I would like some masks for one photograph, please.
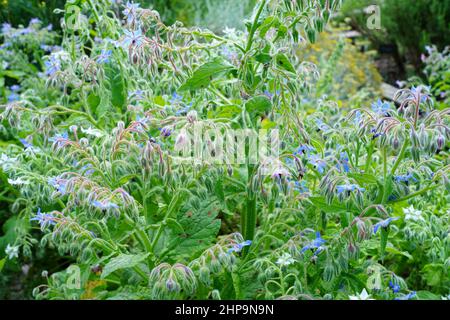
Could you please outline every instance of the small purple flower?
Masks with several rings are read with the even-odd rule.
[[[389,113],[390,109],[390,105],[388,102],[380,100],[379,98],[377,102],[372,104],[372,110],[376,113],[383,116],[387,116]]]
[[[12,85],[10,88],[11,91],[15,92],[19,91],[21,87],[19,86],[21,85],[14,84],[16,85]]]
[[[302,248],[301,253],[303,253],[308,250],[316,249],[314,255],[316,255],[322,251],[323,250],[323,246],[326,242],[325,240],[321,238],[320,232],[316,232],[316,238],[313,240],[308,244]]]
[[[41,22],[41,20],[37,18],[32,18],[29,23],[30,26],[40,24]]]
[[[429,92],[431,91],[431,87],[429,86],[425,86],[421,85],[417,87],[412,86],[414,87],[411,88],[411,92],[416,98],[417,99],[420,95],[420,102],[425,102],[429,97]]]
[[[12,28],[11,24],[7,23],[3,23],[2,25],[2,29],[1,30],[2,34],[8,34],[12,29]]]
[[[185,115],[186,114],[190,111],[191,105],[188,105],[176,111],[175,114],[177,116]]]
[[[341,152],[340,157],[340,163],[345,172],[349,173],[348,172],[350,171],[349,162],[349,158],[346,152]]]
[[[311,152],[315,151],[315,148],[309,145],[301,145],[294,153],[294,155],[300,155],[305,154],[309,155]]]
[[[381,136],[385,135],[385,134],[381,132],[377,132],[376,129],[373,129],[370,131],[373,135],[373,139],[375,139]]]
[[[380,227],[385,228],[387,228],[390,224],[391,222],[399,219],[399,217],[391,217],[389,218],[381,221],[374,225],[373,232],[374,234],[377,233],[377,232]]]
[[[365,190],[366,189],[362,188],[355,184],[347,184],[343,185],[338,185],[336,188],[337,193],[340,194],[344,192],[350,193],[351,192],[355,191],[364,192]]]
[[[104,48],[101,52],[101,54],[97,57],[96,61],[101,64],[108,63],[110,61],[110,57],[112,53],[112,51],[110,50],[104,50]]]
[[[394,176],[394,180],[398,183],[402,183],[402,182],[407,184],[412,181],[415,182],[417,182],[417,180],[413,175],[412,173],[407,173],[409,174],[403,175]]]
[[[394,299],[395,300],[410,300],[416,297],[417,295],[415,291],[412,291],[412,292],[406,295],[403,295]]]
[[[41,227],[41,231],[42,230],[47,226],[54,225],[56,224],[55,217],[50,213],[42,213],[40,208],[38,208],[38,210],[35,216],[30,219],[30,221],[38,221]]]
[[[94,202],[93,200],[91,204],[95,207],[96,207],[102,210],[117,209],[120,207],[116,204],[112,202],[108,201],[99,201],[95,200]]]
[[[302,180],[304,181],[295,181],[294,184],[294,190],[298,191],[301,195],[302,194],[309,192],[309,190],[307,186],[306,181]]]
[[[318,131],[322,131],[326,133],[327,132],[331,130],[331,127],[323,122],[322,120],[318,119],[315,120],[315,121],[318,128]]]
[[[175,91],[172,95],[171,99],[169,100],[170,104],[177,104],[182,102],[183,98],[183,96],[178,94]]]
[[[164,128],[160,128],[161,135],[164,137],[169,137],[171,135],[172,131],[169,127],[162,127]]]
[[[389,283],[389,287],[391,288],[394,293],[398,293],[400,290],[401,289],[399,285],[398,284],[394,284],[391,280]]]
[[[20,96],[17,93],[13,92],[12,93],[8,95],[8,102],[11,102],[20,100]]]
[[[130,24],[132,20],[136,17],[136,12],[138,8],[139,10],[140,5],[139,3],[135,3],[131,2],[128,1],[125,6],[125,8],[123,11],[123,13],[126,19],[128,24]]]
[[[271,178],[275,180],[275,179],[278,180],[284,178],[282,177],[286,177],[290,176],[290,174],[288,170],[282,166],[280,165],[274,169],[272,173]]]
[[[93,169],[92,168],[92,163],[91,165],[90,163],[86,165],[81,168],[81,171],[85,173],[84,174],[85,176],[89,176],[93,174],[95,170]]]
[[[144,91],[139,89],[140,90],[130,91],[128,93],[128,99],[133,99],[137,101],[143,100],[144,96]]]
[[[144,35],[143,35],[141,30],[139,28],[138,30],[132,31],[124,30],[125,34],[125,35],[122,41],[122,46],[127,49],[131,46],[139,47],[143,43]]]
[[[317,170],[322,174],[324,171],[326,167],[326,161],[321,158],[316,154],[310,154],[308,158],[308,162],[313,165],[314,165]]]
[[[222,55],[226,57],[228,60],[232,62],[237,60],[239,57],[237,53],[229,48],[230,47],[224,46],[222,50]]]
[[[57,190],[61,195],[65,195],[66,194],[66,190],[67,180],[56,177],[53,177],[48,179],[48,183],[52,186],[57,189]]]
[[[251,240],[247,240],[241,243],[234,244],[233,247],[228,250],[228,254],[234,252],[238,253],[242,251],[242,250],[245,246],[249,246],[253,243],[252,242]]]
[[[45,66],[45,73],[47,76],[51,76],[55,74],[57,72],[61,70],[61,63],[59,59],[52,55],[51,55],[49,59],[44,62]]]
[[[29,27],[22,29],[20,32],[21,35],[25,35],[33,33],[35,30]]]
[[[63,147],[64,145],[68,140],[68,136],[67,132],[63,132],[62,134],[55,134],[53,137],[49,138],[49,141],[52,142],[59,148]]]
[[[357,126],[360,126],[362,119],[362,114],[358,109],[354,114],[353,124]]]
[[[25,139],[19,139],[19,141],[23,144],[26,149],[33,148],[33,145],[30,143]]]

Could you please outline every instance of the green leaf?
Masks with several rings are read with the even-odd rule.
[[[380,256],[383,261],[384,257],[388,240],[389,230],[391,229],[382,227],[380,228],[381,232],[381,236],[380,249]]]
[[[336,202],[331,203],[333,204],[328,204],[325,198],[323,197],[310,197],[309,200],[311,202],[317,207],[324,211],[328,213],[338,213],[344,211],[348,210],[345,206],[340,204]]]
[[[0,261],[0,272],[1,272],[5,264],[6,260],[6,258],[5,258],[1,260]]]
[[[111,259],[105,266],[102,273],[101,278],[105,278],[112,273],[118,270],[134,267],[144,261],[148,257],[150,253],[140,254],[134,255],[122,254],[116,257]]]
[[[208,200],[200,203],[200,207],[196,208],[192,205],[189,205],[182,211],[178,213],[177,220],[184,230],[184,234],[180,234],[171,229],[167,234],[166,237],[168,241],[161,241],[159,250],[162,250],[161,254],[168,254],[172,259],[189,258],[201,252],[211,245],[220,229],[221,223],[216,217],[219,211],[217,207]]]
[[[236,105],[222,105],[224,106],[219,106],[215,109],[217,110],[212,110],[208,111],[208,118],[214,119],[215,118],[224,118],[231,119],[237,116],[242,111],[240,107]]]
[[[419,300],[440,300],[441,298],[440,296],[432,293],[428,291],[417,291],[416,293]]]
[[[181,224],[176,221],[176,220],[172,218],[168,218],[166,221],[167,226],[169,226],[173,231],[178,233],[181,234],[185,234],[185,232]]]
[[[406,257],[411,260],[414,258],[409,254],[409,253],[405,251],[401,251],[389,244],[386,248],[386,252],[397,255],[402,255]]]
[[[215,184],[215,193],[217,197],[221,202],[225,202],[225,197],[223,185],[223,181],[220,179],[218,179]]]
[[[94,113],[96,113],[97,108],[101,101],[101,97],[93,93],[92,93],[88,95],[87,102],[91,111]]]
[[[356,180],[356,182],[360,185],[375,184],[377,183],[377,179],[374,175],[366,173],[348,173],[348,176]]]
[[[257,96],[252,98],[246,102],[245,107],[246,111],[253,115],[262,114],[266,113],[270,111],[272,107],[272,104],[270,100],[265,96]]]
[[[443,266],[439,264],[432,263],[432,264],[426,264],[422,270],[423,276],[426,281],[428,286],[432,287],[437,286],[441,283],[441,279],[443,278]]]
[[[269,119],[266,118],[261,121],[261,128],[266,130],[276,127],[276,123],[269,120]]]
[[[273,58],[269,55],[271,54],[263,53],[257,53],[259,54],[255,55],[255,60],[261,63],[265,64],[269,63],[272,59]]]
[[[258,29],[259,29],[259,33],[262,39],[263,38],[264,38],[267,32],[273,27],[277,27],[279,24],[279,19],[275,16],[269,16],[262,22]]]
[[[111,104],[120,111],[125,107],[127,100],[127,90],[125,80],[120,69],[112,64],[110,64],[105,67],[105,75],[107,80],[106,83],[106,87],[111,94],[110,99]]]
[[[25,73],[21,71],[6,70],[8,71],[3,71],[3,75],[7,77],[12,78],[18,80],[24,76],[25,76]]]
[[[210,84],[212,79],[217,76],[227,71],[231,71],[235,67],[230,64],[221,58],[215,58],[215,59],[202,65],[198,69],[194,71],[193,75],[188,79],[185,82],[179,89],[180,91],[191,90],[195,90],[205,88]]]
[[[275,60],[277,67],[285,70],[292,73],[296,73],[296,71],[289,60],[285,54],[280,54],[282,53],[275,55]]]

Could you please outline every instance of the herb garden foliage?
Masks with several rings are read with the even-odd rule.
[[[302,98],[315,88],[320,73],[316,66],[302,58],[301,49],[304,41],[315,42],[332,14],[341,5],[338,0],[258,1],[244,32],[228,30],[221,36],[202,29],[163,24],[157,12],[129,3],[122,9],[106,0],[74,0],[66,2],[61,47],[53,46],[52,34],[36,20],[26,28],[14,28],[4,23],[1,70],[3,95],[1,162],[5,198],[13,199],[10,208],[13,214],[4,227],[14,229],[1,239],[6,255],[0,255],[0,270],[20,261],[29,261],[37,248],[51,248],[70,261],[51,272],[42,269],[45,283],[33,290],[37,299],[271,299],[439,299],[449,293],[449,164],[448,149],[450,110],[447,103],[438,109],[428,87],[422,85],[399,91],[395,103],[363,101],[361,109],[338,105],[325,97],[315,100],[315,113],[307,112]],[[170,156],[172,149],[184,141],[178,133],[200,123],[209,128],[279,129],[282,163],[270,175],[262,175],[258,165],[176,164]],[[74,5],[82,15],[73,20]],[[319,86],[326,91],[327,80]]]

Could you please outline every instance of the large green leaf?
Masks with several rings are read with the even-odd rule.
[[[166,235],[167,240],[161,242],[161,254],[166,254],[175,259],[179,259],[181,257],[186,257],[188,258],[204,250],[209,247],[216,237],[221,225],[220,220],[215,219],[220,209],[216,206],[207,200],[199,204],[200,208],[196,208],[189,206],[184,210],[180,211],[178,215],[177,220],[184,230],[181,234],[178,230],[171,229]],[[163,247],[162,244],[164,243],[168,244]]]
[[[110,92],[110,101],[111,105],[120,111],[124,110],[127,100],[127,88],[125,80],[120,69],[116,66],[110,64],[105,67],[106,84],[105,85],[106,89]]]
[[[217,76],[221,74],[234,68],[232,65],[220,58],[215,58],[215,59],[202,65],[198,69],[194,71],[193,75],[188,79],[185,82],[179,89],[180,91],[191,90],[195,90],[205,88],[210,84],[212,79]]]
[[[345,206],[335,201],[331,204],[328,204],[325,198],[320,196],[315,196],[317,197],[311,197],[307,199],[312,202],[315,206],[328,213],[336,213],[349,210],[345,207]]]
[[[270,111],[272,107],[272,104],[270,100],[265,96],[257,96],[250,99],[246,102],[245,107],[246,111],[253,115],[262,114],[266,113]]]
[[[281,54],[281,53],[276,55],[275,60],[276,64],[278,68],[283,69],[287,71],[292,73],[296,73],[295,69],[285,54]]]
[[[134,267],[142,262],[148,257],[149,253],[145,253],[147,254],[140,254],[134,255],[122,254],[116,257],[111,259],[105,266],[102,273],[101,277],[104,278],[116,271],[121,269],[130,268]]]

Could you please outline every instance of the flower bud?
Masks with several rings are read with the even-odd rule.
[[[220,272],[222,268],[220,263],[218,259],[214,257],[211,261],[209,265],[210,269],[212,273],[216,274]]]
[[[308,40],[313,44],[316,42],[316,30],[312,28],[308,27],[307,26],[306,31]]]
[[[211,281],[210,278],[210,271],[208,267],[204,266],[200,268],[199,273],[199,279],[203,284],[208,285],[209,285]]]
[[[357,235],[359,240],[361,241],[368,238],[371,234],[366,226],[366,225],[363,220],[359,219],[358,219],[356,223],[357,231],[358,229]]]
[[[444,146],[445,142],[445,138],[444,136],[440,134],[437,139],[436,141],[437,145],[437,149],[440,150],[442,150]]]
[[[186,117],[187,117],[188,122],[193,124],[196,120],[197,122],[198,114],[197,116],[197,111],[193,110],[189,111]]]
[[[170,277],[166,282],[166,289],[170,292],[175,292],[179,290],[179,286],[177,282],[175,281]]]
[[[81,141],[79,141],[81,146],[86,147],[89,145],[89,140],[86,138],[84,137],[79,140]]]
[[[189,142],[189,138],[184,130],[180,132],[176,138],[175,146],[174,146],[176,151],[184,150],[187,145],[188,147]]]
[[[397,150],[399,147],[399,140],[397,136],[395,136],[392,142],[392,146],[394,150]]]
[[[415,130],[413,128],[410,133],[410,137],[411,141],[413,147],[419,147],[420,145],[419,137],[418,136]]]
[[[315,21],[315,28],[320,34],[323,31],[324,27],[324,20],[320,17],[318,17]]]
[[[266,274],[264,272],[260,272],[257,277],[257,279],[261,284],[265,284],[265,283],[267,280]]]
[[[165,137],[169,137],[171,135],[172,131],[169,127],[165,127],[161,129],[161,136]]]
[[[423,124],[420,126],[419,133],[419,139],[421,146],[426,146],[427,144],[428,136],[426,130],[425,131],[425,127]]]
[[[358,259],[359,257],[360,249],[358,245],[354,243],[353,242],[351,250],[349,244],[349,258],[354,259]]]

